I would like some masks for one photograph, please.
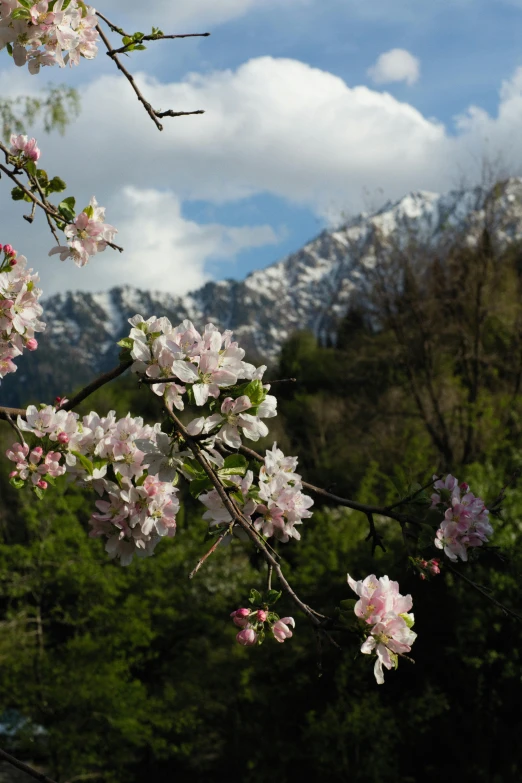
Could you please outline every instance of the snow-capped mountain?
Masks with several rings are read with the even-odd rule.
[[[48,400],[88,381],[95,375],[116,363],[118,350],[115,343],[130,330],[126,320],[134,314],[168,316],[174,324],[188,317],[198,326],[211,321],[223,328],[232,329],[251,359],[276,360],[281,345],[296,330],[309,329],[322,338],[333,335],[364,275],[376,262],[376,241],[402,246],[413,240],[436,244],[451,228],[473,237],[473,226],[483,221],[485,206],[494,203],[497,220],[494,232],[501,241],[508,242],[522,237],[522,179],[509,179],[488,191],[478,188],[450,192],[445,195],[422,191],[411,193],[396,203],[389,203],[373,214],[362,213],[335,230],[326,230],[300,250],[264,269],[253,272],[242,281],[226,280],[210,282],[197,291],[181,297],[169,293],[142,291],[126,286],[97,294],[74,292],[56,295],[43,302],[47,330],[40,337],[40,350],[18,360],[19,371],[5,379],[0,389],[1,404],[19,404],[30,399]]]

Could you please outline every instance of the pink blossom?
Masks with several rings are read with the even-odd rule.
[[[235,625],[241,628],[245,628],[248,624],[248,619],[250,615],[250,610],[246,608],[239,608],[230,614],[233,619]]]
[[[13,134],[10,139],[11,147],[10,151],[12,155],[17,156],[21,155],[30,160],[36,162],[40,157],[41,153],[35,138],[28,139],[27,135],[17,135]]]
[[[295,620],[291,617],[286,617],[280,619],[272,625],[271,629],[275,639],[280,643],[284,642],[287,638],[291,638],[293,634],[289,627],[295,628]]]
[[[236,636],[236,641],[240,644],[244,646],[252,646],[256,644],[258,639],[257,635],[253,628],[247,627],[240,631]]]

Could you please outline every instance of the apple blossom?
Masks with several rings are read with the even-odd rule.
[[[290,629],[290,627],[295,628],[295,620],[291,617],[285,617],[275,622],[271,627],[272,632],[276,641],[282,643],[288,638],[292,637],[293,633]]]
[[[459,559],[467,561],[469,548],[481,546],[488,541],[493,532],[489,519],[489,512],[483,500],[472,493],[467,483],[458,484],[456,477],[449,475],[445,479],[436,481],[434,485],[435,492],[432,496],[432,507],[444,509],[444,517],[436,534],[434,543],[437,548],[442,549],[448,558],[454,562]]]
[[[355,581],[351,576],[347,575],[348,584],[359,597],[354,609],[355,614],[363,624],[366,638],[361,647],[363,654],[375,654],[377,658],[375,663],[374,674],[378,684],[384,683],[383,667],[390,669],[398,666],[398,656],[409,652],[417,634],[410,630],[414,622],[414,615],[408,612],[412,607],[411,595],[404,596],[400,594],[398,583],[390,580],[387,576],[378,578],[373,574],[360,581]]]

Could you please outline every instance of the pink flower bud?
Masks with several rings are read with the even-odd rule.
[[[38,446],[33,449],[31,453],[31,456],[35,456],[36,457],[41,458],[43,451],[42,447],[40,447]]]
[[[230,614],[233,619],[235,625],[241,628],[245,628],[248,623],[248,618],[250,614],[250,610],[246,608],[239,608]]]
[[[57,437],[58,442],[62,444],[67,444],[69,441],[69,436],[64,432],[60,432]]]
[[[9,473],[9,479],[17,477],[18,473],[16,470]]]
[[[469,490],[469,486],[466,482],[462,482],[460,485],[460,489],[466,492]]]
[[[13,256],[10,260],[10,264],[12,268],[13,267],[17,265],[17,259],[14,257]]]
[[[236,641],[240,644],[244,646],[252,646],[256,644],[257,640],[257,635],[252,628],[245,628],[236,635]]]
[[[38,347],[38,343],[36,339],[35,338],[31,338],[27,341],[26,346],[29,351],[33,351],[37,349]]]
[[[14,253],[15,252],[10,244],[8,244],[3,247],[3,249],[5,254],[10,255]]]
[[[295,627],[295,620],[291,617],[284,617],[277,621],[272,627],[272,632],[276,641],[283,643],[287,638],[291,638],[293,634],[289,627]]]
[[[3,246],[4,245],[0,244],[0,252],[2,252],[3,248]]]
[[[267,619],[268,613],[264,610],[258,610],[256,614],[257,620],[264,623]]]
[[[420,566],[424,568],[425,568],[429,565],[428,564],[426,560],[420,560],[419,563]]]
[[[37,485],[40,489],[45,490],[47,489],[48,485],[48,483],[44,480],[42,479],[37,482]]]
[[[423,573],[422,573],[419,575],[421,580],[426,580],[426,575]]]

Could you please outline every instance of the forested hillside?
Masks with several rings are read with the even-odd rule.
[[[303,617],[296,616],[297,630],[287,644],[248,649],[236,645],[229,613],[264,583],[260,562],[237,540],[225,554],[219,548],[192,580],[186,578],[205,549],[206,524],[187,492],[175,539],[161,541],[154,556],[124,569],[108,560],[101,543],[86,536],[94,497],[60,484],[41,501],[8,485],[6,460],[0,473],[0,581],[0,690],[2,745],[65,781],[96,779],[110,783],[185,780],[198,782],[289,783],[305,780],[364,783],[455,780],[500,783],[522,779],[519,717],[522,625],[449,569],[424,583],[408,566],[399,526],[376,519],[386,550],[371,554],[367,518],[347,509],[327,507],[317,497],[315,515],[303,525],[302,541],[289,543],[283,553],[297,590],[329,614],[349,593],[345,575],[388,574],[413,596],[418,639],[412,654],[416,662],[388,675],[385,688],[375,685],[369,662],[347,632],[340,651],[318,643]],[[522,490],[516,482],[522,459],[520,443],[522,351],[521,249],[516,245],[498,249],[485,229],[475,247],[454,243],[430,252],[421,245],[386,254],[350,307],[333,348],[306,331],[294,334],[283,348],[277,377],[297,379],[279,386],[280,415],[271,429],[286,453],[298,454],[304,478],[365,502],[392,502],[437,470],[450,469],[490,503],[508,482],[501,516],[494,517],[495,536],[461,572],[509,608],[520,612]],[[126,377],[94,395],[82,410],[133,412],[152,422],[161,418],[153,397]],[[5,423],[1,430],[4,446],[15,436]]]

